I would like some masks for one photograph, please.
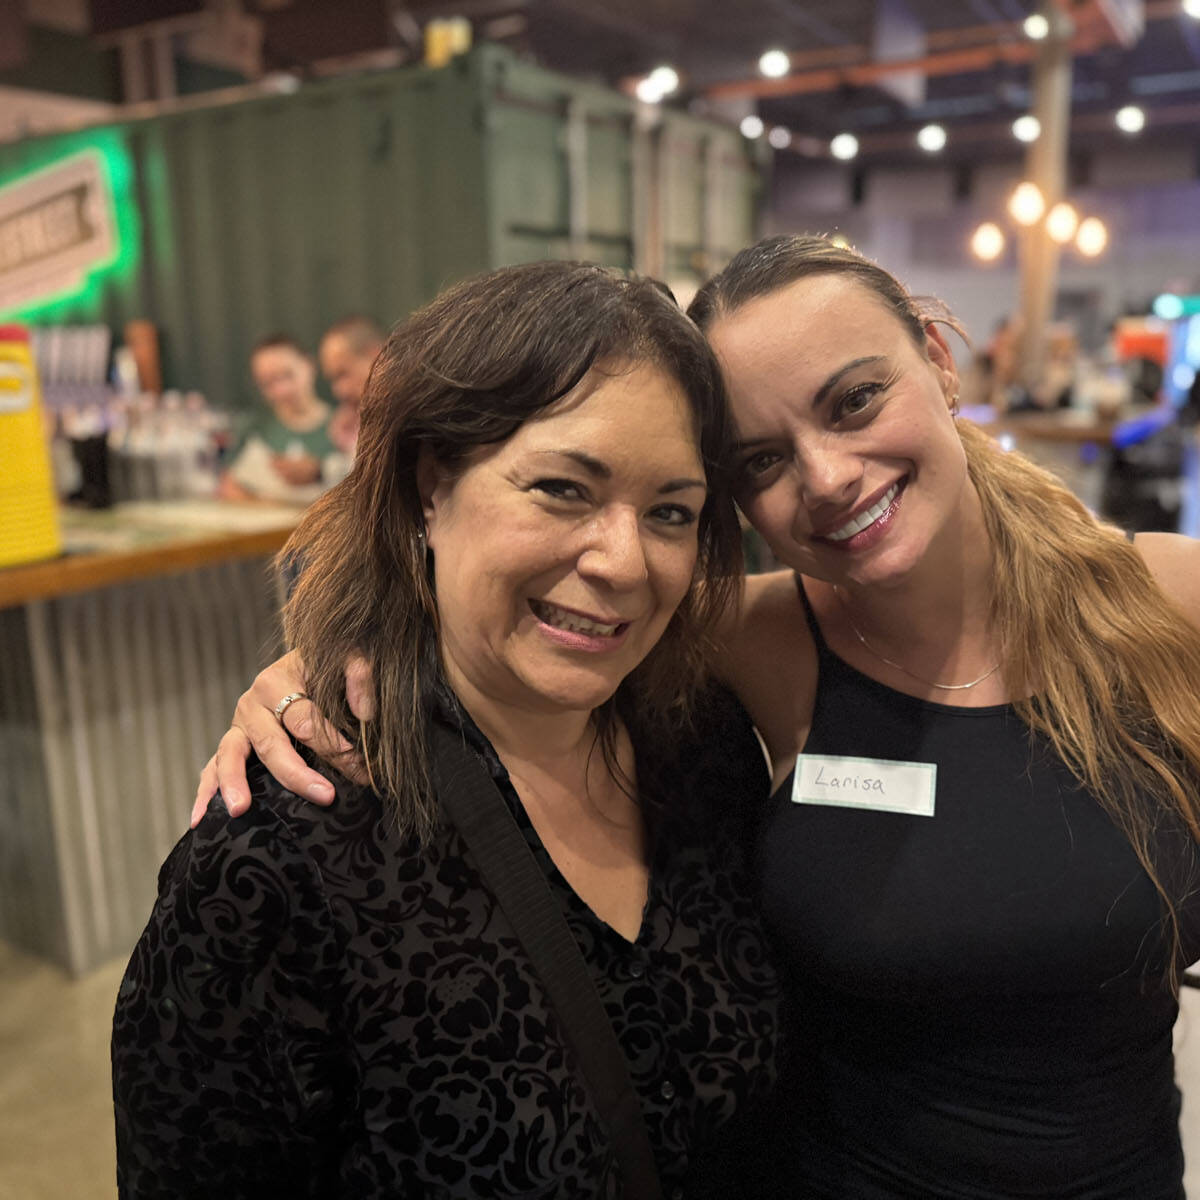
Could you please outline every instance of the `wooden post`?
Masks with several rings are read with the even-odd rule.
[[[1039,8],[1050,24],[1050,32],[1039,48],[1032,72],[1032,112],[1041,125],[1040,136],[1030,144],[1026,156],[1024,178],[1036,184],[1045,199],[1047,212],[1065,197],[1071,97],[1072,57],[1069,43],[1073,30],[1071,20],[1055,0],[1044,0]],[[1040,381],[1045,366],[1048,326],[1053,315],[1057,286],[1059,247],[1048,235],[1044,219],[1023,230],[1019,248],[1020,262],[1019,307],[1020,334],[1017,367],[1019,381],[1029,388]]]

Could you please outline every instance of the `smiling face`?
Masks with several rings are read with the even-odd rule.
[[[305,413],[314,400],[315,369],[310,359],[298,350],[288,345],[278,344],[260,348],[251,358],[251,372],[258,389],[279,417],[284,420],[291,416]]]
[[[707,493],[693,415],[679,383],[655,366],[642,364],[609,372],[593,371],[570,395],[497,445],[480,447],[451,472],[426,456],[418,469],[428,540],[433,556],[443,660],[450,683],[467,706],[498,705],[540,713],[593,710],[603,703],[655,645],[691,584],[696,563],[698,520]]]
[[[955,430],[951,406],[958,385],[952,357],[939,335],[931,330],[923,348],[870,289],[845,276],[826,274],[803,279],[749,301],[714,323],[708,332],[729,386],[740,449],[738,503],[781,562],[808,575],[845,585],[896,582],[951,533],[971,496],[963,448]]]

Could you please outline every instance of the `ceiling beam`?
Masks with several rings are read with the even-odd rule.
[[[931,52],[917,58],[887,61],[871,60],[866,47],[849,47],[793,54],[793,72],[782,79],[750,78],[716,83],[703,89],[705,95],[714,99],[747,98],[771,98],[836,91],[841,88],[871,86],[890,74],[915,71],[934,76],[983,72],[998,63],[1029,64],[1037,55],[1037,44],[1024,36],[1018,23],[1003,23],[992,26],[971,26],[928,35]],[[1116,34],[1096,2],[1070,5],[1068,0],[1062,1],[1069,6],[1075,27],[1070,46],[1075,54],[1091,54],[1103,46],[1116,43]]]
[[[886,62],[874,61],[868,48],[857,44],[791,53],[792,72],[783,79],[748,78],[715,83],[701,89],[709,98],[770,98],[835,91],[846,86],[870,86],[889,74],[916,70],[931,76],[980,72],[998,63],[1029,64],[1036,55],[1036,45],[1024,35],[1021,21],[1004,21],[927,32],[928,53],[920,58]],[[1114,18],[1111,7],[1102,0],[1056,0],[1074,23],[1071,48],[1076,55],[1092,54],[1106,45],[1123,45],[1126,31]],[[1180,18],[1179,0],[1145,0],[1145,22]]]

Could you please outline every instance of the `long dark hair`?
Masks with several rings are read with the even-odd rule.
[[[450,467],[478,446],[504,441],[529,419],[568,394],[594,368],[653,364],[678,382],[690,405],[709,487],[698,528],[698,558],[693,585],[658,643],[594,717],[601,747],[611,763],[616,712],[649,741],[675,738],[687,719],[690,699],[703,676],[712,627],[718,614],[735,602],[741,565],[740,537],[731,498],[728,457],[731,436],[720,373],[704,338],[660,285],[581,263],[545,262],[502,269],[458,283],[394,330],[373,366],[364,397],[355,465],[348,478],[311,507],[282,554],[304,566],[284,615],[288,639],[303,655],[310,698],[356,743],[378,792],[389,800],[401,830],[426,837],[436,822],[425,742],[431,700],[440,682],[437,607],[421,535],[423,522],[415,470],[423,446]],[[360,727],[353,719],[344,696],[344,665],[351,654],[363,655],[373,670],[378,716]]]

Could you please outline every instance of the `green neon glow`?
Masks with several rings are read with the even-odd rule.
[[[15,145],[0,158],[0,188],[20,181],[83,151],[94,151],[100,159],[102,177],[106,178],[113,232],[113,251],[109,258],[91,265],[80,280],[67,289],[14,308],[0,310],[0,319],[45,323],[71,323],[103,320],[106,314],[104,301],[108,291],[127,292],[134,287],[141,243],[141,224],[135,197],[133,165],[126,142],[126,130],[120,127],[104,127]],[[15,156],[20,166],[10,165]]]

